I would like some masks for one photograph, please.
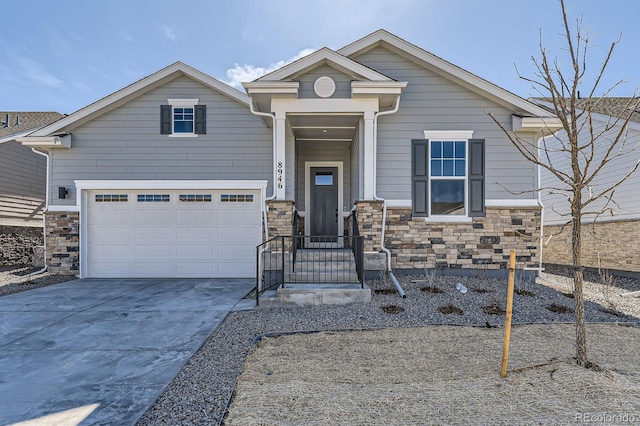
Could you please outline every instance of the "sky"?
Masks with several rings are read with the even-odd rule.
[[[550,57],[557,57],[561,65],[568,66],[559,0],[170,0],[0,0],[0,111],[56,111],[69,114],[177,61],[181,61],[241,90],[240,81],[250,81],[282,65],[322,47],[338,49],[382,28],[440,57],[524,98],[541,95],[517,75],[536,78],[532,57],[539,58],[541,40]],[[621,37],[600,86],[603,90],[624,79],[610,96],[632,96],[640,83],[640,26],[637,22],[640,6],[638,0],[566,0],[572,27],[581,16],[590,40],[583,94],[590,89],[611,43]]]

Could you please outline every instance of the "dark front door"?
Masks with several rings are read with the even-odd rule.
[[[338,236],[338,168],[328,167],[312,167],[310,170],[310,192],[311,190],[310,198],[310,231],[312,236]]]

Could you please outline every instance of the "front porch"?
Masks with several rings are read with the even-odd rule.
[[[357,302],[369,303],[371,299],[371,291],[364,281],[364,263],[363,238],[359,236],[323,237],[299,235],[273,237],[256,248],[256,306],[307,306],[325,304],[347,304]]]

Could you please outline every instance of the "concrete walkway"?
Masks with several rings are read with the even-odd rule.
[[[101,280],[77,280],[7,296],[0,298],[0,425],[15,424],[92,424],[131,425],[135,423],[212,332],[233,308],[253,306],[251,301],[240,301],[255,286],[252,279],[183,279]]]

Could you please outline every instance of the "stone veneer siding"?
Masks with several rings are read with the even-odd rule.
[[[43,231],[41,227],[33,227],[11,226],[0,225],[0,265],[4,266],[11,265],[27,265],[31,264],[34,246],[43,246]]]
[[[79,212],[45,212],[46,239],[46,258],[49,271],[63,275],[75,275],[79,273]]]
[[[392,254],[392,268],[397,269],[507,269],[510,249],[516,250],[517,268],[521,269],[525,267],[537,268],[539,260],[540,220],[540,209],[528,207],[498,208],[487,208],[485,217],[473,218],[471,222],[461,223],[428,223],[424,218],[412,216],[410,208],[387,207],[385,244]],[[365,238],[365,251],[376,252],[380,250],[379,246],[382,223],[382,201],[361,201],[356,204],[360,232]]]
[[[640,272],[640,220],[622,220],[618,221],[593,223],[582,223],[582,246],[583,266],[593,268],[600,268],[612,270],[636,272]],[[561,233],[562,225],[544,226],[543,262],[553,264],[568,265],[572,264],[571,243],[571,225],[566,225]]]
[[[272,200],[267,202],[267,220],[269,239],[278,236],[291,236],[293,232],[293,217],[295,210],[295,203],[291,201]],[[290,250],[290,239],[285,241],[285,250]]]

